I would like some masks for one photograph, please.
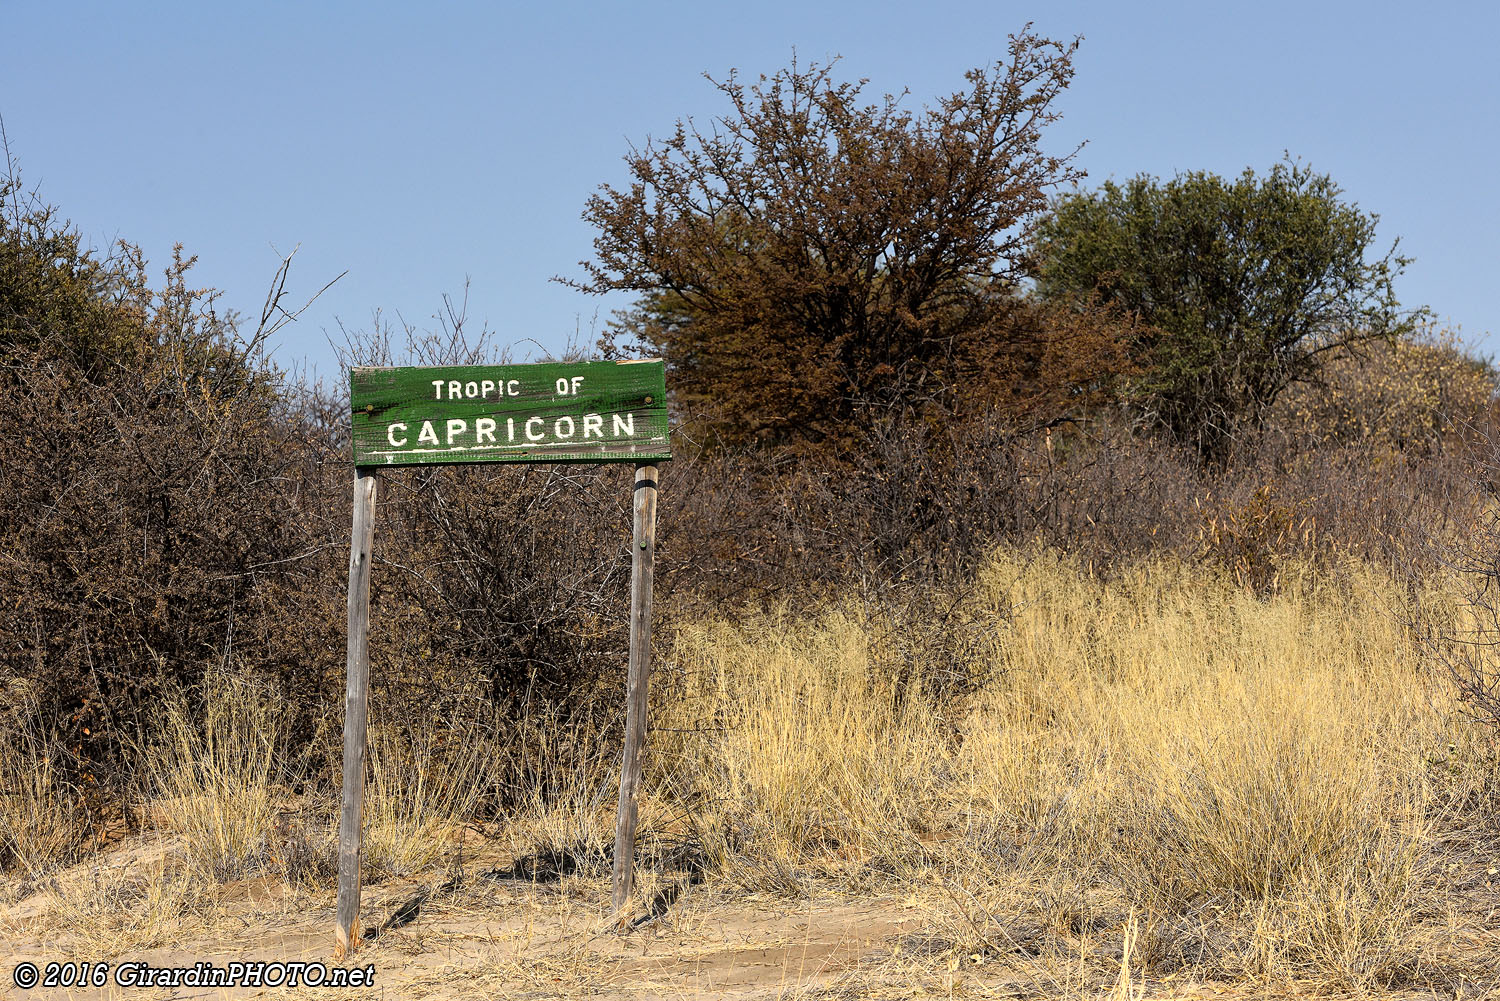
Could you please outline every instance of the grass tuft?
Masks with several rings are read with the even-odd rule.
[[[215,882],[228,881],[261,868],[267,860],[267,849],[280,806],[277,789],[278,763],[285,749],[275,695],[264,687],[225,672],[212,672],[204,683],[200,715],[185,696],[169,698],[165,708],[163,730],[158,743],[147,752],[148,769],[157,794],[153,810],[162,827],[181,836],[187,861],[194,873]]]

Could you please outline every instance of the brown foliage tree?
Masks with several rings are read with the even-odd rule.
[[[1017,302],[1030,221],[1045,207],[1048,189],[1081,176],[1069,154],[1052,156],[1040,147],[1044,128],[1058,117],[1052,103],[1072,78],[1075,46],[1036,36],[1028,29],[1011,38],[1007,60],[967,73],[968,88],[916,113],[895,96],[864,104],[862,84],[836,81],[829,66],[790,67],[747,87],[733,74],[715,84],[733,107],[706,131],[689,120],[624,157],[632,181],[626,189],[605,185],[589,199],[583,217],[599,229],[585,280],[563,280],[588,292],[633,290],[644,297],[615,327],[666,358],[680,407],[734,416],[720,433],[739,441],[837,441],[861,411],[951,412],[968,386],[1032,369],[1057,355],[1038,343],[1036,318]],[[1062,397],[1095,381],[1092,370],[1081,382],[1058,381]]]

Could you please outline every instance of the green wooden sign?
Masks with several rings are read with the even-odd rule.
[[[447,367],[356,368],[351,370],[352,433],[355,466],[417,465],[488,462],[651,462],[670,459],[664,363],[653,360]]]
[[[351,371],[351,421],[355,468],[348,605],[348,637],[335,934],[341,959],[358,949],[369,680],[370,585],[373,554],[376,489],[382,466],[499,462],[634,462],[632,562],[625,724],[612,877],[612,905],[624,929],[632,891],[642,754],[646,735],[652,595],[659,461],[671,459],[663,362],[636,361],[445,367],[356,368]]]

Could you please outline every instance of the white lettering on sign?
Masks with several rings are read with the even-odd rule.
[[[514,396],[521,395],[519,379],[503,380],[478,380],[465,382],[456,380],[445,380],[439,379],[430,381],[434,391],[433,399],[489,399],[493,397]],[[559,392],[566,395],[576,395],[583,377],[575,377],[571,380],[558,380]],[[571,391],[562,388],[569,385]]]
[[[533,416],[523,419],[518,429],[516,417],[506,417],[502,441],[498,416],[423,420],[413,442],[409,423],[392,422],[386,426],[386,440],[392,449],[419,451],[437,451],[515,447],[527,448],[529,443],[606,440],[606,414],[586,413],[579,415],[562,415],[555,417]],[[635,438],[634,412],[610,414],[612,434],[615,438]]]

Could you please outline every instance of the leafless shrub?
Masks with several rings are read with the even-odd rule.
[[[342,557],[331,557],[321,454],[313,447],[307,424],[281,399],[282,379],[265,355],[266,337],[297,314],[283,304],[290,257],[283,259],[258,326],[251,330],[218,308],[215,293],[190,284],[194,260],[177,248],[159,286],[150,284],[142,252],[124,242],[103,257],[84,247],[78,234],[33,196],[22,197],[14,168],[0,184],[7,197],[0,211],[0,430],[13,445],[0,481],[0,677],[6,708],[29,705],[64,753],[57,781],[75,785],[87,813],[95,818],[118,811],[132,782],[123,758],[154,726],[164,692],[194,690],[210,666],[235,663],[276,678],[294,707],[307,706],[334,662],[332,593],[322,585]],[[309,721],[306,711],[288,723],[305,735]]]
[[[331,668],[334,620],[328,589],[310,583],[327,573],[327,541],[315,458],[307,453],[296,427],[278,418],[274,385],[251,372],[240,373],[209,345],[166,342],[143,367],[118,370],[105,383],[87,379],[66,363],[13,352],[4,359],[1,421],[23,445],[0,473],[0,538],[4,539],[0,585],[0,636],[5,638],[0,670],[34,699],[71,751],[106,783],[126,739],[144,732],[167,680],[189,687],[208,665],[227,662],[235,650],[249,649],[256,666],[280,677],[294,699],[318,688],[319,671]],[[188,348],[204,353],[191,371],[183,367]]]
[[[1420,537],[1425,545],[1409,563],[1415,573],[1428,563],[1446,570],[1459,589],[1460,602],[1454,603],[1435,595],[1422,610],[1417,625],[1428,644],[1431,655],[1445,668],[1459,691],[1461,704],[1478,723],[1490,729],[1500,738],[1500,513],[1496,509],[1496,470],[1500,468],[1500,440],[1490,431],[1475,432],[1487,457],[1476,464],[1466,485],[1477,500],[1466,523],[1446,532],[1435,531]]]

